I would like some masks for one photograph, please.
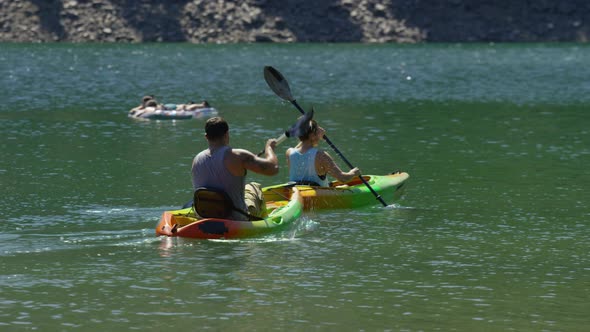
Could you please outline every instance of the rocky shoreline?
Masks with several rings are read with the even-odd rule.
[[[590,37],[590,2],[583,0],[526,0],[522,1],[504,0],[491,1],[441,0],[257,0],[232,1],[228,0],[173,0],[165,1],[143,0],[0,0],[0,42],[187,42],[191,43],[290,42],[353,42],[376,43],[461,42],[587,42]]]

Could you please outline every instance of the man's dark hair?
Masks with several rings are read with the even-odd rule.
[[[228,132],[229,128],[228,123],[221,117],[214,117],[207,120],[205,126],[205,131],[208,138],[209,139],[215,140],[220,138]]]
[[[142,98],[142,102],[140,103],[145,106],[147,102],[151,100],[155,100],[153,96],[149,95],[147,95]]]

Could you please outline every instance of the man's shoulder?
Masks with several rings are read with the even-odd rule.
[[[207,149],[205,149],[201,151],[196,154],[195,158],[199,156],[201,156],[207,153],[208,153],[209,150]]]
[[[255,159],[255,155],[251,152],[245,149],[233,148],[230,151],[231,158],[235,160],[235,161],[239,160],[240,162],[245,163],[250,162]]]
[[[254,154],[248,150],[240,148],[230,148],[229,150],[231,154],[233,154],[237,156],[248,156]]]

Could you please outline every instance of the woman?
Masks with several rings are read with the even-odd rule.
[[[327,174],[342,182],[347,182],[356,176],[360,175],[360,170],[356,167],[347,172],[342,171],[327,152],[318,149],[317,146],[325,134],[325,130],[317,124],[316,120],[310,120],[301,136],[299,136],[300,143],[295,148],[289,148],[286,152],[287,160],[289,167],[289,181],[293,181],[298,183],[316,185],[325,187],[329,186],[329,182],[327,178]]]

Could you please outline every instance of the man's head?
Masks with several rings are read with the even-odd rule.
[[[228,132],[229,128],[228,123],[221,117],[212,117],[206,121],[205,127],[206,137],[209,140],[217,140],[223,138],[226,133]]]
[[[151,100],[154,100],[154,97],[150,95],[147,95],[143,97],[142,100],[141,104],[145,106],[146,106],[147,102]]]

